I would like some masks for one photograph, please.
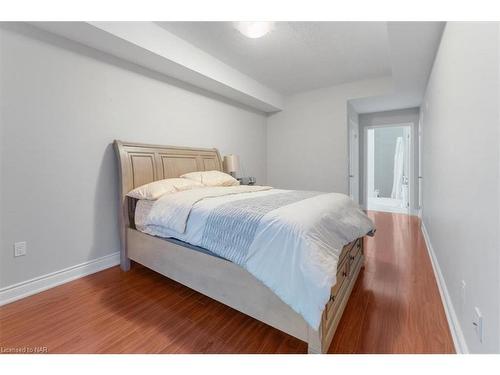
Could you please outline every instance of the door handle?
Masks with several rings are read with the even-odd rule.
[[[350,178],[356,177],[353,175],[349,175]]]

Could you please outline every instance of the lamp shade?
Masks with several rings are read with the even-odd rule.
[[[239,159],[238,155],[235,155],[232,154],[224,156],[224,163],[226,172],[231,173],[236,173],[239,169]]]

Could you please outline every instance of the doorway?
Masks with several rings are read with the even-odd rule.
[[[396,124],[370,127],[365,128],[366,182],[365,195],[366,208],[370,210],[410,214],[411,183],[412,179],[411,172],[411,153],[412,129],[410,124]]]
[[[359,128],[359,124],[351,119],[349,119],[349,129],[348,127],[349,135],[349,194],[351,198],[355,202],[359,204],[359,162],[359,140],[358,136]]]

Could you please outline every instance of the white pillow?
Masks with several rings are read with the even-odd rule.
[[[198,182],[206,186],[231,186],[240,185],[239,181],[234,178],[228,174],[215,170],[210,171],[192,172],[180,176],[183,178]]]
[[[170,178],[152,182],[141,186],[136,188],[128,193],[127,196],[138,199],[155,200],[161,197],[162,195],[174,193],[180,191],[189,190],[195,188],[204,187],[201,183],[192,180],[181,178]]]

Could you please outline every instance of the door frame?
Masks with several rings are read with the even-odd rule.
[[[409,150],[408,161],[409,165],[408,202],[409,205],[408,210],[408,215],[413,215],[414,211],[414,201],[413,196],[414,192],[415,174],[417,171],[414,170],[415,164],[414,156],[415,158],[414,129],[414,122],[405,122],[401,123],[396,123],[372,125],[363,126],[363,185],[362,189],[363,193],[363,197],[364,209],[367,210],[368,206],[368,154],[367,150],[368,142],[368,130],[370,129],[394,127],[409,127]]]
[[[423,147],[423,126],[424,114],[425,113],[421,112],[419,118],[417,131],[418,141],[418,165],[417,176],[418,182],[417,180],[418,187],[417,208],[418,206],[417,214],[420,219],[422,218],[423,208],[423,163],[422,159],[423,155],[422,153]]]
[[[350,196],[353,188],[352,179],[351,175],[352,175],[351,165],[353,162],[352,157],[354,154],[357,159],[357,165],[355,166],[355,170],[357,182],[357,203],[359,204],[361,200],[360,193],[360,165],[359,154],[360,148],[359,137],[360,129],[359,122],[354,121],[352,118],[348,117],[348,192]],[[353,152],[352,148],[351,135],[352,128],[351,124],[355,125],[357,137],[357,152]]]

